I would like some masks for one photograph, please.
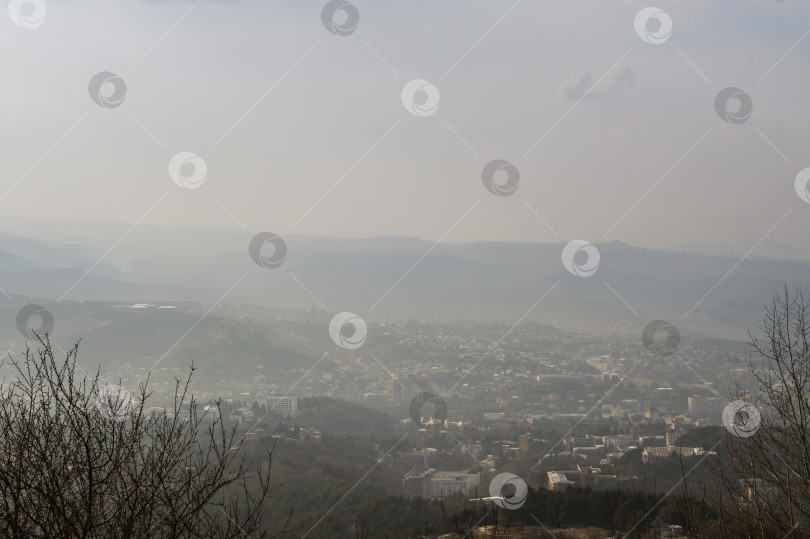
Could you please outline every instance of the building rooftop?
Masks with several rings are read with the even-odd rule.
[[[478,475],[478,473],[473,473],[458,471],[435,471],[432,477],[435,480],[466,480],[466,476],[471,475]]]
[[[405,479],[421,479],[435,472],[434,469],[423,466],[419,466],[412,469],[405,474]],[[445,472],[439,472],[442,473],[447,473]]]
[[[548,476],[550,483],[554,485],[574,485],[574,482],[569,480],[566,476],[564,472],[553,471],[549,471]],[[568,473],[573,473],[572,471]]]

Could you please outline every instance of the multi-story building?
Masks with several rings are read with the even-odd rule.
[[[677,446],[678,442],[683,435],[684,431],[680,429],[668,429],[666,433],[665,438],[666,446]]]
[[[403,379],[396,378],[385,381],[386,392],[390,397],[391,401],[396,404],[403,403],[410,403],[418,394],[432,392],[429,384],[412,376],[409,376]]]
[[[532,439],[530,434],[520,434],[519,437],[519,441],[518,446],[520,451],[525,453],[529,451],[532,443]]]
[[[458,493],[468,496],[474,495],[476,490],[480,483],[480,472],[442,471],[437,471],[426,466],[417,466],[406,473],[403,482],[406,496],[410,498],[418,497],[427,498],[443,498]]]
[[[718,421],[721,419],[724,405],[722,399],[718,397],[707,397],[693,396],[688,398],[688,407],[689,415],[692,420],[703,419],[708,419]]]
[[[417,497],[426,499],[431,496],[430,479],[435,470],[424,466],[417,466],[406,473],[403,481],[403,485],[405,492],[405,496],[409,498],[415,498]]]
[[[570,470],[568,471],[551,471],[547,472],[549,490],[560,490],[569,487],[574,487],[577,483],[569,479],[568,475],[579,477],[579,471]]]
[[[573,454],[580,455],[584,457],[586,461],[591,462],[598,462],[606,453],[605,446],[600,444],[596,446],[574,447],[572,450]]]
[[[622,434],[620,435],[616,435],[604,436],[602,439],[603,444],[607,450],[619,449],[626,452],[632,445],[638,445],[638,438],[632,435],[626,434]]]
[[[703,455],[706,453],[702,448],[673,446],[668,446],[664,447],[649,447],[644,449],[642,453],[642,459],[644,463],[654,463],[663,461],[669,458],[673,453],[678,456],[684,458],[692,456],[698,456]]]
[[[413,386],[407,381],[401,381],[397,379],[394,379],[387,381],[386,385],[390,388],[389,391],[393,403],[408,403],[417,395],[417,388]]]
[[[578,465],[576,470],[557,470],[547,472],[548,482],[548,488],[551,490],[560,490],[570,487],[579,487],[584,488],[589,487],[594,489],[619,488],[625,486],[635,478],[627,476],[608,474],[602,474],[601,469],[597,467]]]
[[[285,414],[295,415],[298,411],[297,400],[297,395],[270,395],[267,399],[267,408],[268,412],[275,412]]]
[[[469,496],[473,495],[480,482],[480,473],[457,472],[453,471],[439,471],[433,473],[430,481],[431,489],[431,494],[433,498],[443,498],[461,492],[464,496]]]

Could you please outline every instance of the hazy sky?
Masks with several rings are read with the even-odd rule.
[[[444,241],[498,240],[550,242],[581,238],[594,242],[618,239],[634,244],[665,247],[691,242],[724,243],[760,239],[792,209],[767,239],[803,247],[810,224],[810,208],[793,189],[796,173],[810,165],[807,146],[810,125],[810,3],[803,1],[664,1],[656,5],[672,18],[672,34],[661,44],[646,43],[634,30],[635,15],[648,4],[620,0],[568,1],[422,1],[392,2],[352,0],[360,16],[356,31],[345,36],[332,35],[322,23],[323,1],[46,1],[47,13],[39,27],[21,28],[9,17],[0,17],[0,75],[3,79],[0,202],[3,218],[238,227],[272,232],[337,236],[405,235]],[[206,162],[207,174],[198,189],[184,189],[171,181],[168,163],[180,151],[193,152]],[[715,96],[725,87],[737,87],[750,96],[753,106],[751,117],[739,125],[722,121],[715,109]],[[481,171],[493,158],[511,162],[521,175],[513,195],[498,197],[483,187]],[[115,72],[126,84],[124,103],[112,108],[99,107],[89,96],[88,83],[100,71]],[[400,96],[413,78],[433,83],[440,97],[434,113],[421,117],[408,112]],[[23,15],[34,21],[33,5],[23,5]]]

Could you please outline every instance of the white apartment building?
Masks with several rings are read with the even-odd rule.
[[[721,419],[724,406],[722,398],[716,397],[707,397],[693,396],[688,398],[688,407],[689,415],[692,420],[701,419],[709,419],[717,421]]]
[[[451,471],[435,471],[430,478],[431,497],[436,498],[442,498],[460,492],[467,496],[473,495],[480,482],[480,473],[471,473]]]
[[[275,412],[294,415],[298,412],[297,399],[297,395],[286,395],[282,396],[278,395],[270,395],[267,399],[267,408],[268,412]]]

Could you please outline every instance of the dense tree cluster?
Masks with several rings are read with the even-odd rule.
[[[262,519],[262,507],[270,500],[269,453],[257,464],[255,473],[245,459],[234,430],[226,428],[217,407],[202,413],[189,391],[190,377],[177,381],[173,408],[150,412],[146,404],[150,396],[144,382],[135,396],[125,389],[77,371],[77,344],[60,361],[55,358],[48,336],[41,337],[39,350],[26,349],[20,358],[6,358],[15,375],[3,380],[0,392],[0,534],[5,537],[213,537],[273,537],[284,531],[270,532]]]

